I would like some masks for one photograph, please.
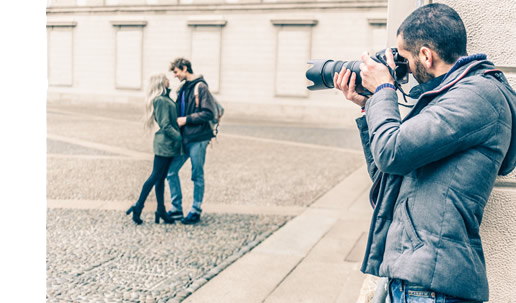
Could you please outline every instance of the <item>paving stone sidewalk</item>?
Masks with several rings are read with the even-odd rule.
[[[266,122],[254,123],[227,120],[221,127],[221,134],[208,151],[205,172],[206,179],[205,210],[201,224],[193,226],[154,224],[152,211],[156,208],[153,193],[149,196],[143,217],[146,222],[143,226],[135,226],[123,211],[137,200],[142,185],[152,168],[152,136],[144,136],[139,109],[127,105],[97,106],[48,104],[47,124],[47,302],[176,302],[181,301],[288,222],[364,163],[357,144],[358,136],[353,130],[325,129],[311,126],[287,125]],[[192,196],[189,163],[181,171],[185,209],[189,207]]]

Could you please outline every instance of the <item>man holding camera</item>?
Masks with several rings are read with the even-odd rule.
[[[479,229],[484,209],[494,184],[497,175],[507,175],[516,166],[516,94],[500,71],[482,54],[468,56],[466,50],[467,37],[464,25],[457,12],[448,6],[437,3],[423,6],[414,11],[400,26],[397,33],[397,46],[399,54],[408,60],[409,70],[420,84],[421,91],[416,104],[408,115],[402,119],[398,107],[397,86],[391,71],[396,68],[390,48],[385,54],[388,67],[363,54],[360,67],[361,85],[374,94],[369,98],[355,92],[356,74],[344,69],[334,77],[335,87],[343,92],[345,97],[363,108],[364,116],[357,119],[369,172],[374,182],[370,195],[374,210],[366,252],[361,270],[366,273],[389,278],[388,292],[392,302],[480,302],[489,300],[488,283]]]
[[[179,90],[176,101],[177,107],[177,120],[181,133],[186,154],[180,156],[174,157],[169,168],[167,178],[171,192],[172,208],[167,214],[175,220],[180,220],[184,224],[197,224],[200,220],[200,216],[202,211],[201,206],[204,194],[204,167],[206,151],[208,145],[210,141],[214,136],[212,129],[209,123],[214,117],[215,109],[214,100],[203,77],[194,75],[190,61],[183,58],[178,58],[171,63],[170,69],[180,81],[185,81]],[[179,171],[188,158],[191,158],[192,174],[192,180],[194,184],[193,201],[192,208],[186,217],[183,218],[182,201],[182,195],[179,175]]]

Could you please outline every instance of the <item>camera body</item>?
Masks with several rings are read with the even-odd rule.
[[[318,90],[334,88],[333,78],[335,73],[339,73],[343,67],[350,70],[356,74],[355,89],[358,94],[366,96],[374,94],[365,89],[361,84],[360,69],[359,67],[362,61],[336,61],[329,59],[325,59],[313,60],[315,59],[308,61],[308,63],[313,65],[306,73],[306,78],[314,83],[312,84],[314,85],[306,87],[310,90]],[[408,61],[398,53],[397,49],[393,48],[392,50],[396,67],[394,70],[394,80],[401,84],[404,84],[408,82]],[[385,55],[385,50],[378,51],[372,59],[387,66]]]

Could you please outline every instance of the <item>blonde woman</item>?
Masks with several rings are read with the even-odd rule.
[[[165,74],[157,74],[151,76],[148,83],[145,102],[146,115],[145,128],[150,131],[156,122],[160,129],[154,134],[153,149],[155,155],[153,165],[153,169],[151,174],[144,184],[139,198],[135,205],[131,206],[126,213],[128,215],[132,213],[132,220],[138,225],[144,223],[140,217],[146,199],[154,185],[157,202],[157,210],[155,213],[155,223],[159,223],[161,218],[166,223],[173,224],[175,220],[167,215],[164,204],[164,183],[169,166],[174,156],[182,155],[182,141],[177,122],[177,116],[176,105],[168,96],[168,92],[169,80]]]

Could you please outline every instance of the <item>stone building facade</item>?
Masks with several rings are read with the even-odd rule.
[[[179,56],[191,59],[195,73],[204,75],[212,91],[225,107],[228,115],[243,116],[251,115],[283,120],[322,123],[353,123],[353,118],[359,110],[348,102],[343,101],[342,95],[330,90],[313,92],[305,89],[309,83],[305,77],[309,58],[331,58],[357,61],[364,50],[376,51],[386,47],[387,1],[336,1],[238,0],[48,0],[47,10],[49,101],[82,102],[142,102],[144,82],[151,73],[167,72],[170,61]]]

